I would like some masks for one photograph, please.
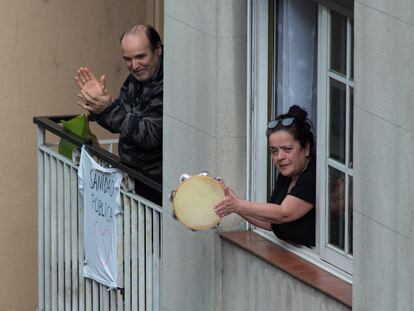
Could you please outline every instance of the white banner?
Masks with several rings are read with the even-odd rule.
[[[118,288],[117,238],[117,234],[116,215],[121,212],[120,187],[123,175],[119,169],[111,168],[105,168],[98,164],[86,151],[84,147],[82,149],[78,173],[79,187],[79,191],[83,194],[84,210],[84,241],[85,259],[83,272],[84,276],[92,279],[111,288]]]

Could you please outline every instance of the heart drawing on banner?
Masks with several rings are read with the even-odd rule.
[[[101,230],[100,224],[96,220],[94,227],[95,241],[97,242],[97,246],[98,256],[100,261],[103,266],[107,266],[111,253],[112,249],[112,245],[111,243],[112,239],[111,235],[111,231],[108,229]]]

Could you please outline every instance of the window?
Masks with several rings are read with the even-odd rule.
[[[249,69],[248,142],[247,196],[249,200],[266,201],[273,186],[275,174],[270,173],[273,167],[267,154],[267,143],[265,133],[266,122],[277,114],[285,112],[293,104],[304,106],[312,119],[317,140],[317,226],[316,230],[317,246],[313,251],[304,247],[298,248],[279,240],[271,233],[255,229],[260,234],[274,241],[278,244],[349,281],[352,274],[352,209],[353,177],[352,159],[353,113],[353,20],[336,11],[308,0],[250,0],[249,11]]]
[[[324,120],[318,123],[317,134],[318,174],[317,178],[319,195],[318,207],[320,218],[320,244],[319,249],[321,258],[352,274],[352,229],[353,157],[353,91],[354,87],[353,78],[353,20],[321,5],[319,9],[318,54],[318,120]]]

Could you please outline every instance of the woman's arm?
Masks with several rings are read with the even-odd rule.
[[[257,219],[258,218],[247,216],[240,216],[251,224],[257,227],[261,228],[265,230],[271,231],[272,230],[271,223]]]
[[[232,213],[236,213],[248,220],[246,217],[251,217],[258,221],[278,224],[290,222],[299,219],[313,208],[313,204],[307,202],[294,196],[288,195],[280,205],[269,203],[263,203],[255,202],[239,199],[232,190],[227,187],[225,189],[226,197],[215,206],[216,214],[221,217],[227,216]]]

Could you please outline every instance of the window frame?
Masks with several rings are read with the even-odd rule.
[[[345,167],[349,161],[349,150],[350,139],[349,135],[350,119],[349,114],[350,98],[349,94],[350,88],[354,89],[354,82],[349,78],[351,73],[350,68],[351,60],[350,56],[351,28],[349,18],[347,16],[347,44],[346,73],[345,77],[330,70],[330,40],[331,36],[330,29],[330,10],[319,4],[318,23],[318,40],[317,107],[317,117],[318,121],[317,134],[317,187],[317,217],[319,220],[318,228],[319,246],[319,253],[322,259],[342,269],[351,275],[353,274],[352,260],[352,256],[343,254],[327,243],[328,235],[328,210],[329,166],[345,173],[345,206],[349,206],[349,176],[353,176],[353,171],[351,167]],[[328,128],[330,112],[330,78],[343,83],[346,87],[346,114],[345,161],[345,165],[334,160],[329,158],[329,128]],[[345,238],[346,236],[345,249],[348,245],[347,239],[348,235],[348,207],[345,210]]]
[[[267,138],[265,134],[268,114],[268,27],[269,20],[268,16],[268,0],[248,0],[247,19],[248,17],[247,28],[247,106],[246,135],[247,139],[246,144],[246,198],[249,200],[266,201],[267,195],[267,187],[258,187],[260,183],[267,180],[267,167],[257,169],[256,163],[267,163],[268,156],[267,147]],[[246,227],[250,228],[249,223]]]
[[[271,0],[248,0],[248,17],[247,42],[248,46],[247,59],[247,138],[246,151],[247,157],[246,166],[246,198],[253,201],[266,202],[268,198],[267,192],[268,188],[266,184],[269,174],[268,162],[267,139],[265,134],[265,127],[270,112],[269,102],[274,100],[268,97],[268,89],[274,89],[273,82],[269,84],[269,72],[273,63],[269,61],[269,9],[275,6],[269,6]],[[253,230],[267,239],[310,262],[352,284],[352,270],[345,271],[326,261],[332,259],[331,254],[324,247],[324,240],[321,234],[324,229],[322,213],[325,213],[325,209],[318,208],[326,196],[326,187],[320,183],[326,178],[321,178],[326,171],[322,172],[318,167],[316,205],[316,246],[313,250],[306,247],[297,247],[276,238],[272,232],[266,231],[247,224],[247,228]],[[326,114],[324,115],[319,103],[323,96],[327,96],[326,92],[321,93],[321,98],[319,98],[319,88],[329,77],[320,77],[318,65],[317,83],[318,91],[317,117],[318,123],[317,133],[320,133],[320,126],[326,126]],[[321,13],[324,19],[329,10],[319,5],[318,20]],[[326,44],[327,36],[321,41],[318,37],[318,61],[321,48],[320,44]],[[326,144],[322,145],[318,139],[317,148],[326,148]],[[320,27],[327,27],[327,24],[318,23],[318,34]],[[325,56],[327,67],[330,61]],[[319,158],[317,165],[321,165]]]

